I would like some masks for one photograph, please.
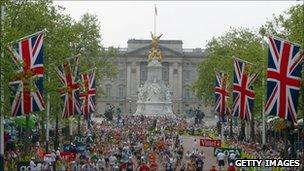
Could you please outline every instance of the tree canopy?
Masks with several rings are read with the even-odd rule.
[[[259,75],[263,75],[266,67],[265,60],[265,49],[261,43],[263,40],[261,36],[248,29],[244,28],[232,28],[222,36],[213,39],[208,42],[206,50],[207,54],[207,60],[202,62],[199,66],[199,77],[193,86],[196,93],[199,97],[203,98],[205,103],[212,104],[214,103],[214,101],[215,72],[222,71],[229,74],[228,83],[229,89],[232,90],[233,70],[234,72],[233,63],[234,57],[242,59],[247,61],[253,64],[250,70],[252,72],[259,72]],[[262,96],[263,92],[262,85],[262,79],[258,79],[254,85],[257,94],[256,97],[256,105],[257,107],[261,106]],[[232,97],[230,97],[229,103],[232,104]]]
[[[266,90],[261,81],[264,80],[266,85],[267,51],[268,46],[264,38],[269,35],[277,36],[290,41],[304,45],[304,5],[297,5],[292,7],[282,14],[276,16],[274,15],[272,19],[266,23],[258,30],[251,30],[247,28],[231,28],[222,36],[212,38],[207,44],[206,49],[207,59],[199,64],[198,70],[199,76],[198,80],[194,83],[193,88],[199,98],[203,99],[205,103],[214,105],[215,71],[223,71],[229,74],[230,92],[232,91],[233,73],[234,68],[233,65],[233,57],[241,58],[253,64],[250,71],[259,73],[258,78],[253,87],[256,92],[254,110],[255,117],[260,117],[262,112],[263,102],[265,98]],[[230,107],[232,104],[232,92],[228,102]],[[303,95],[304,86],[302,85],[301,95]],[[304,104],[304,98],[302,98],[302,104]]]
[[[63,63],[65,59],[77,54],[80,54],[81,65],[79,69],[81,73],[92,68],[97,68],[97,78],[100,78],[106,76],[110,77],[115,75],[117,70],[110,60],[115,56],[116,52],[114,48],[104,49],[101,42],[102,41],[100,31],[101,24],[96,17],[98,16],[87,13],[82,16],[79,21],[75,21],[68,15],[64,13],[64,8],[54,5],[52,0],[45,0],[33,1],[29,0],[13,1],[5,0],[0,3],[4,4],[6,13],[4,23],[4,30],[2,40],[5,49],[13,43],[10,43],[23,37],[45,29],[47,30],[44,42],[44,66],[45,70],[44,85],[45,90],[44,93],[51,93],[52,113],[55,114],[61,113],[61,107],[62,103],[58,89],[58,88],[62,86],[57,76],[56,68]],[[8,51],[4,51],[5,53],[3,61],[1,64],[4,70],[4,74],[5,79],[3,83],[5,95],[5,101],[4,105],[6,113],[10,114],[10,98],[14,96],[10,91],[8,84],[14,73],[15,72],[11,56]],[[99,79],[97,79],[97,86],[99,84]]]

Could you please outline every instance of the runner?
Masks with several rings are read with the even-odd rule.
[[[225,164],[225,157],[226,157],[224,153],[223,152],[219,152],[217,155],[217,159],[219,168],[220,171],[223,165],[224,168]]]

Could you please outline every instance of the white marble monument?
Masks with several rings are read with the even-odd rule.
[[[147,68],[147,80],[143,85],[139,87],[138,94],[137,109],[134,115],[158,116],[164,116],[173,115],[172,108],[171,96],[169,88],[165,85],[162,79],[162,73],[161,56],[160,52],[157,48],[159,39],[161,35],[157,37],[152,35],[152,40],[150,53],[148,58],[149,62]]]

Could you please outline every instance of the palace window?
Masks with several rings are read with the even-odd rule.
[[[111,85],[106,85],[106,97],[111,97]]]
[[[162,65],[163,66],[162,71],[162,77],[163,81],[169,81],[169,63],[167,62],[163,62]]]
[[[184,70],[183,73],[184,80],[190,80],[191,75],[191,71],[189,70]]]
[[[124,76],[124,70],[122,69],[120,69],[118,75],[118,80],[125,80],[125,76],[124,78],[125,74]]]
[[[178,69],[174,69],[173,72],[173,74],[178,74]]]
[[[119,98],[124,98],[124,87],[125,86],[121,85],[119,87]]]
[[[145,62],[141,62],[140,65],[140,82],[142,83],[146,81],[147,79],[147,64],[149,63]]]
[[[186,86],[184,89],[184,98],[186,99],[190,99],[191,97],[191,90],[189,86]]]

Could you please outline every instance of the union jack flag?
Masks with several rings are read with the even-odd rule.
[[[90,119],[90,114],[95,111],[95,97],[96,93],[95,76],[95,71],[94,71],[90,73],[86,73],[82,74],[83,90],[84,91],[80,93],[80,97],[82,100],[82,112],[84,116],[85,119],[88,120]]]
[[[227,74],[223,73],[219,72],[221,73],[216,73],[216,77],[215,94],[215,112],[216,110],[219,114],[221,118],[224,118],[224,116],[227,112],[227,104],[228,94],[229,96],[227,89]]]
[[[250,88],[251,84],[256,80],[257,76],[257,74],[248,75],[250,64],[246,63],[243,61],[236,59],[234,61],[234,71],[233,92],[233,108],[232,106],[234,116],[237,116],[241,118],[241,119],[245,119],[250,121],[252,118],[252,114],[253,106],[255,95],[254,91]]]
[[[268,58],[267,81],[267,96],[265,108],[265,114],[278,116],[281,118],[291,121],[295,124],[297,123],[296,115],[298,102],[299,93],[301,78],[301,71],[302,69],[301,62],[304,56],[304,55],[300,53],[300,46],[287,41],[283,40],[277,38],[269,37],[269,54]]]
[[[79,85],[76,81],[77,73],[77,69],[79,58],[78,56],[75,57],[71,59],[75,61],[75,67],[72,69],[70,61],[65,61],[64,64],[57,69],[58,76],[60,80],[63,85],[63,87],[59,90],[61,94],[61,97],[64,102],[62,117],[65,118],[72,116],[76,114],[81,114],[81,108],[79,102]]]
[[[43,47],[44,31],[40,31],[17,42],[12,45],[8,50],[12,53],[12,57],[18,71],[17,72],[9,83],[12,91],[15,95],[12,101],[12,107],[11,112],[12,116],[27,115],[32,112],[44,110],[45,106],[42,94],[43,88],[43,73],[44,75],[43,58],[44,56]]]

